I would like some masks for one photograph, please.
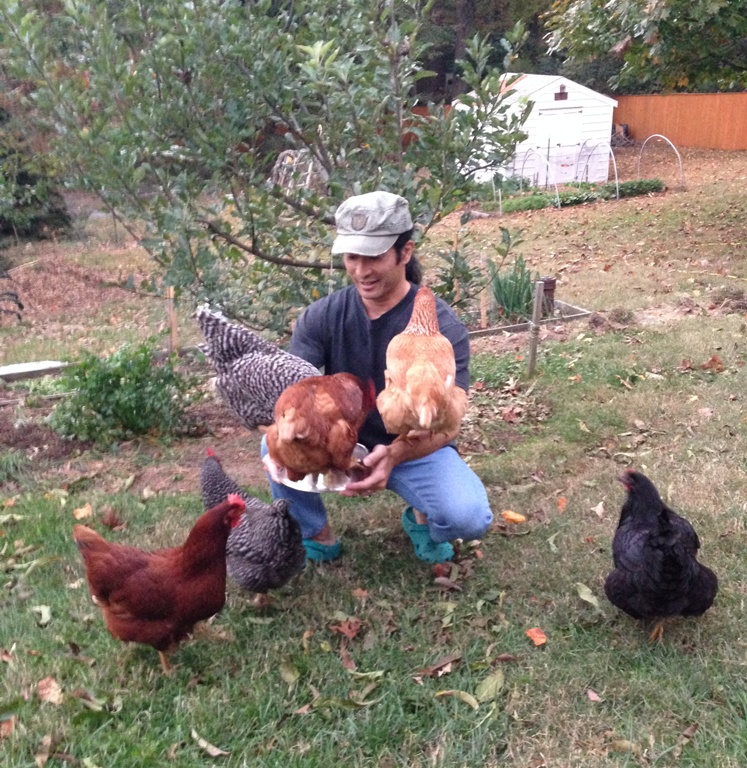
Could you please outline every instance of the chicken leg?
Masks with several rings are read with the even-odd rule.
[[[172,671],[172,668],[167,657],[166,653],[162,651],[158,651],[162,669],[165,675],[170,676]]]
[[[657,621],[649,637],[649,641],[652,642],[656,641],[661,642],[663,641],[664,632],[666,621],[666,619],[662,619]]]

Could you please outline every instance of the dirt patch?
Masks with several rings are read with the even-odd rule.
[[[99,451],[89,443],[61,438],[43,421],[54,406],[30,409],[19,405],[0,407],[0,449],[20,451],[29,461],[28,468],[35,473],[43,473],[50,482],[62,488],[85,482],[88,487],[114,493],[126,483],[136,493],[166,493],[199,492],[199,469],[209,447],[220,457],[227,472],[242,486],[267,487],[266,477],[259,457],[261,433],[243,428],[224,404],[212,399],[189,408],[184,416],[187,436],[174,440],[164,440],[152,437],[141,438],[120,444],[110,453]]]
[[[22,451],[28,458],[40,461],[54,461],[77,455],[86,450],[91,445],[78,441],[65,440],[58,435],[47,425],[42,423],[47,411],[33,416],[19,416],[15,409],[10,407],[0,407],[0,448]]]

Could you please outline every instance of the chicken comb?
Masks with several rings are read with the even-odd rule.
[[[242,509],[245,509],[245,502],[243,498],[238,494],[234,493],[230,493],[227,497],[228,504],[234,505]]]

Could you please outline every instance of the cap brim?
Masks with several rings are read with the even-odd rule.
[[[398,234],[381,237],[375,237],[356,234],[338,234],[334,241],[331,250],[332,254],[349,254],[373,257],[380,256],[390,249],[395,243],[399,236]]]

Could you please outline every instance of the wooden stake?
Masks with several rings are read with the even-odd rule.
[[[534,375],[536,367],[536,362],[540,322],[542,315],[544,292],[544,282],[538,281],[535,285],[534,301],[532,319],[530,325],[530,339],[529,354],[528,373],[530,377]]]
[[[169,354],[175,354],[178,350],[178,326],[174,300],[174,287],[170,285],[171,286],[167,286],[167,304],[170,327],[170,331]]]
[[[455,302],[459,301],[460,295],[460,288],[458,279],[455,279],[454,284],[454,300]],[[458,247],[458,233],[455,233],[453,240],[453,250],[455,257]]]

